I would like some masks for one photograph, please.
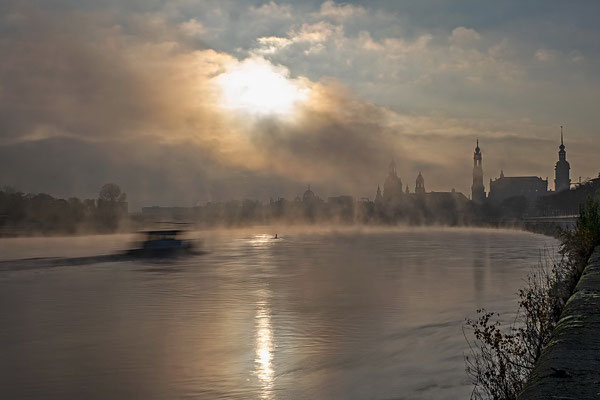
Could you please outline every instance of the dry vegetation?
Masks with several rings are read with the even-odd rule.
[[[465,356],[466,370],[474,385],[471,399],[509,400],[516,399],[526,380],[549,340],[553,330],[559,320],[563,307],[573,291],[594,248],[600,244],[600,220],[599,203],[597,199],[590,197],[582,208],[575,229],[561,232],[560,260],[554,260],[549,257],[528,274],[526,286],[519,290],[519,308],[517,316],[511,325],[505,326],[498,320],[499,314],[481,309],[477,310],[478,318],[466,320],[465,334],[471,353]]]

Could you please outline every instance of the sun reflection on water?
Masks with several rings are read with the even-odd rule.
[[[272,364],[274,345],[272,328],[271,323],[271,314],[269,300],[269,292],[263,289],[259,291],[259,299],[257,303],[256,324],[256,341],[255,364],[255,372],[261,384],[261,399],[271,399],[273,386],[274,374]]]
[[[249,241],[250,244],[255,247],[261,247],[266,245],[270,245],[273,241],[273,236],[266,234],[257,234],[259,235],[254,235]]]

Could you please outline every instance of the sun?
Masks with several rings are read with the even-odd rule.
[[[227,108],[239,110],[252,114],[264,116],[269,115],[288,115],[292,113],[296,105],[305,99],[307,90],[298,80],[289,79],[289,71],[283,67],[276,67],[264,59],[251,58],[235,65],[215,79],[222,90],[223,105]]]

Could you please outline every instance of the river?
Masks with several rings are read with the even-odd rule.
[[[101,263],[88,265],[19,269],[21,257],[66,257],[103,254],[126,248],[133,238],[127,235],[96,236],[72,238],[0,239],[0,259],[11,260],[12,269],[0,271],[0,398],[13,399],[451,399],[468,398],[472,388],[464,371],[463,354],[468,350],[462,331],[465,316],[474,316],[476,308],[485,307],[510,318],[517,305],[516,293],[530,267],[537,265],[541,251],[554,251],[555,239],[518,231],[471,229],[402,229],[278,230],[279,239],[273,239],[274,228],[241,231],[199,232],[208,254],[170,261]]]

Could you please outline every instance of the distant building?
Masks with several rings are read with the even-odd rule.
[[[472,191],[472,200],[475,202],[480,204],[484,202],[486,198],[485,189],[483,182],[482,155],[477,139],[477,145],[475,149],[474,158],[473,178]]]
[[[304,211],[304,217],[311,222],[315,221],[323,216],[323,200],[319,197],[311,190],[311,189],[309,184],[307,190],[303,194],[301,203]]]
[[[401,181],[397,174],[395,163],[392,161],[388,170],[388,175],[385,181],[383,194],[378,186],[371,213],[375,220],[386,223],[392,223],[403,222],[414,225],[423,224],[437,224],[455,225],[469,222],[471,217],[469,213],[469,199],[461,193],[457,192],[453,189],[449,192],[425,192],[425,179],[420,171],[415,181],[415,193],[409,193],[409,185],[405,186],[404,193]],[[364,214],[367,209],[366,205],[359,205],[359,214],[363,212],[363,216],[358,215],[359,220],[365,220]]]
[[[537,199],[538,197],[546,195],[548,192],[548,180],[543,180],[542,178],[533,176],[505,177],[503,171],[501,171],[500,177],[494,180],[490,180],[490,190],[488,198],[492,204],[499,204],[503,201],[510,198],[522,196],[533,204]]]
[[[302,198],[302,202],[306,204],[309,204],[314,202],[317,198],[313,191],[311,189],[309,184],[308,187],[306,191],[304,193]]]
[[[417,194],[424,194],[425,192],[424,178],[423,177],[420,171],[419,174],[416,179],[415,192]]]
[[[570,189],[570,165],[566,158],[566,152],[564,144],[563,135],[562,131],[563,127],[561,125],[561,143],[559,147],[559,159],[555,167],[555,191],[558,192]]]
[[[542,215],[547,216],[570,216],[579,215],[580,207],[584,205],[587,198],[595,196],[600,192],[600,173],[597,178],[593,178],[575,186],[572,190],[566,190],[552,193],[539,200],[538,207]]]
[[[451,192],[432,192],[426,193],[425,199],[432,205],[438,206],[444,204],[452,204],[458,202],[461,206],[465,206],[469,201],[467,197],[463,193],[455,191],[453,188]]]
[[[327,204],[329,215],[334,219],[340,222],[351,223],[354,221],[355,213],[354,200],[352,196],[344,195],[340,196],[330,197],[327,200]]]
[[[386,202],[390,202],[397,201],[403,194],[403,187],[401,179],[397,176],[396,165],[394,160],[392,160],[389,166],[388,175],[384,183],[383,198]]]
[[[469,199],[461,193],[454,190],[450,192],[430,192],[414,195],[414,211],[418,215],[412,217],[413,222],[417,222],[416,217],[419,219],[419,223],[431,224],[432,223],[438,223],[448,225],[458,225],[463,224],[468,221]]]
[[[327,202],[330,204],[334,204],[347,207],[348,206],[352,206],[354,203],[354,199],[352,196],[346,195],[342,195],[340,196],[336,196],[328,197]]]
[[[380,204],[383,200],[383,197],[380,188],[380,186],[378,185],[376,194],[375,198],[375,202],[376,204]]]

